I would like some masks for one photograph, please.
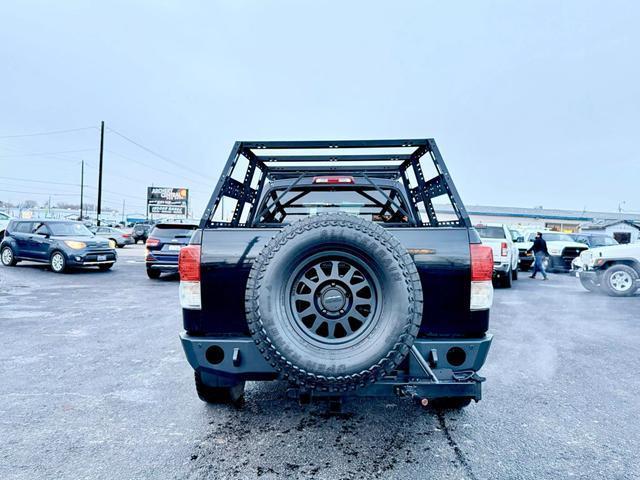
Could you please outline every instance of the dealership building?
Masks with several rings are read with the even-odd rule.
[[[640,241],[640,214],[635,214],[623,212],[599,212],[583,210],[582,211],[534,208],[505,207],[474,205],[465,205],[473,223],[500,223],[522,228],[533,228],[546,229],[570,233],[579,231],[604,233],[615,238],[622,243],[632,243]],[[451,206],[435,205],[436,214],[446,216],[452,213]]]

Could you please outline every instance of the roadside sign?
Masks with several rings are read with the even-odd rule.
[[[147,194],[147,209],[149,214],[187,215],[188,203],[188,189],[184,188],[160,187],[148,187]]]

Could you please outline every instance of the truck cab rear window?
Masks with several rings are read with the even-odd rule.
[[[476,226],[475,228],[481,238],[502,239],[506,238],[503,227],[493,226]]]
[[[265,196],[261,204],[258,224],[276,224],[291,223],[303,218],[325,213],[343,212],[379,223],[408,224],[409,220],[408,216],[410,211],[398,190],[391,188],[356,187],[352,188],[316,188],[303,187],[290,189],[284,188],[271,189]]]

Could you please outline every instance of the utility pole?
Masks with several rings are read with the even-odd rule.
[[[80,197],[80,221],[82,221],[83,217],[83,198],[84,178],[84,160],[82,160],[81,163],[81,176]]]
[[[123,199],[122,210],[122,222],[126,227],[125,220],[125,199]]]
[[[102,183],[103,161],[104,139],[104,121],[102,121],[101,124],[100,142],[99,161],[99,172],[98,187],[97,210],[97,226],[100,226],[101,222],[100,218],[101,212],[102,190]]]

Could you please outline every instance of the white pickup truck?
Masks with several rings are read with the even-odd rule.
[[[590,291],[595,291],[600,289],[611,296],[631,296],[640,288],[640,243],[631,244],[607,246],[590,249],[580,254],[580,262],[574,262],[580,266],[576,274],[584,288]]]
[[[533,244],[537,232],[540,231],[547,245],[549,256],[545,258],[543,263],[546,270],[550,272],[563,271],[570,271],[572,267],[572,261],[584,251],[588,249],[587,245],[577,242],[569,235],[564,233],[558,232],[539,230],[531,230],[524,233],[523,241],[516,244],[520,252],[521,264],[525,258],[531,258],[531,262],[529,266],[533,263],[533,256],[525,253]]]
[[[511,288],[513,280],[518,280],[518,250],[514,243],[512,234],[506,225],[494,223],[477,224],[475,228],[481,238],[483,244],[491,247],[493,252],[494,266],[494,278],[500,286],[507,288]]]

